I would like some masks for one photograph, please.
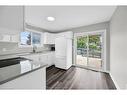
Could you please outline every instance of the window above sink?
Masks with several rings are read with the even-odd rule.
[[[31,47],[35,45],[37,46],[41,46],[41,44],[42,34],[38,32],[24,31],[26,32],[21,32],[20,35],[20,43],[19,43],[21,47]]]

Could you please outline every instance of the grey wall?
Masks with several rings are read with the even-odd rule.
[[[111,49],[110,52],[111,50],[110,56],[111,56],[110,60],[111,66],[110,65],[111,73],[111,74],[113,78],[117,85],[121,88],[127,88],[127,6],[119,6],[116,10],[111,20],[110,26],[111,32],[110,34],[111,38],[111,42],[110,47],[111,45]]]
[[[106,29],[106,33],[107,37],[106,42],[107,46],[106,47],[107,54],[106,58],[107,56],[106,62],[107,60],[106,66],[106,70],[109,71],[110,69],[110,33],[109,29],[110,31],[109,26],[109,22],[102,22],[104,23],[99,23],[91,25],[79,27],[80,28],[75,28],[71,29],[71,31],[76,32],[87,32],[99,30],[103,30]]]

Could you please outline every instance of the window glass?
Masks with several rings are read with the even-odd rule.
[[[21,37],[20,35],[21,39],[21,45],[31,45],[31,33],[29,32],[21,32]]]
[[[33,45],[37,44],[41,44],[41,37],[40,33],[32,33],[32,44],[35,44]]]

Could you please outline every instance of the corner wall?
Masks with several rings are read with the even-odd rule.
[[[110,24],[110,57],[111,55],[110,60],[110,72],[115,82],[120,89],[124,89],[127,88],[127,6],[118,6],[115,12],[112,17]]]

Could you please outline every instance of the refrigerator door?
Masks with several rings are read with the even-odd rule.
[[[61,57],[66,57],[66,46],[67,42],[65,37],[57,37],[55,40],[55,55],[56,57],[63,56]]]
[[[59,68],[66,69],[66,58],[62,57],[64,58],[60,57],[62,58],[56,58],[55,63],[55,67]]]

